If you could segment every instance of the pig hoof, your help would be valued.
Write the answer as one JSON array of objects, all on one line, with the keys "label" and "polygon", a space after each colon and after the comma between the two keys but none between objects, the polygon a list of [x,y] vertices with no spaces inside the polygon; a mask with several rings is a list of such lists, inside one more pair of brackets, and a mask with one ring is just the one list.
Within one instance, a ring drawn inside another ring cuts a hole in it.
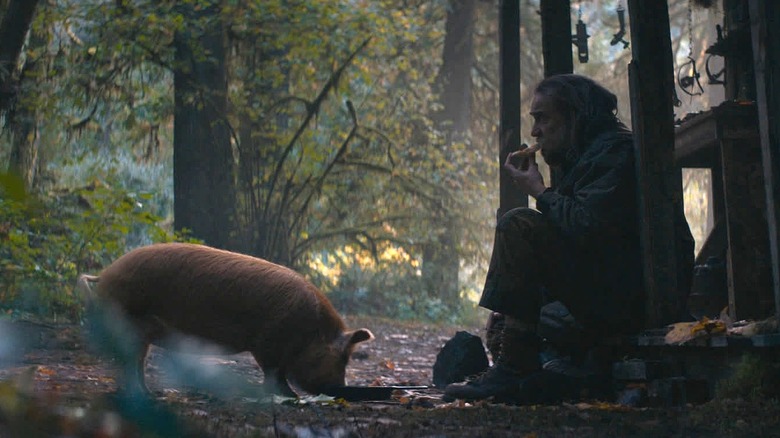
[{"label": "pig hoof", "polygon": [[288,385],[265,385],[264,389],[267,394],[273,394],[280,395],[286,397],[297,398],[298,394],[293,391]]}]

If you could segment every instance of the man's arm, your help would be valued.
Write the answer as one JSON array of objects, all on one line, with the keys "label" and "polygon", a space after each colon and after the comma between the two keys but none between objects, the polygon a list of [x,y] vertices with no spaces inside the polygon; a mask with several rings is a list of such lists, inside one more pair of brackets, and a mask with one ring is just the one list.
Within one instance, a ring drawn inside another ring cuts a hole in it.
[{"label": "man's arm", "polygon": [[536,206],[543,214],[559,226],[566,236],[579,240],[589,240],[611,230],[626,228],[627,221],[636,221],[636,184],[632,145],[624,143],[615,143],[608,146],[592,158],[585,157],[572,171],[576,180],[573,184],[573,193],[568,194],[555,190],[546,190],[537,197]]}]

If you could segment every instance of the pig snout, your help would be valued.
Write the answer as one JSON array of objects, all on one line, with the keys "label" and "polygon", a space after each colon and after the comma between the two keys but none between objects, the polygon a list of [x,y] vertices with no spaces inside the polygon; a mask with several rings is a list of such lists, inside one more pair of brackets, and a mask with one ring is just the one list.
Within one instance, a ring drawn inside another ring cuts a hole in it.
[{"label": "pig snout", "polygon": [[319,343],[310,345],[300,356],[298,360],[291,370],[290,375],[291,379],[305,391],[315,394],[324,392],[331,388],[342,387],[346,385],[345,371],[347,364],[356,344],[373,339],[373,334],[367,329],[360,329],[346,332],[330,343]]}]

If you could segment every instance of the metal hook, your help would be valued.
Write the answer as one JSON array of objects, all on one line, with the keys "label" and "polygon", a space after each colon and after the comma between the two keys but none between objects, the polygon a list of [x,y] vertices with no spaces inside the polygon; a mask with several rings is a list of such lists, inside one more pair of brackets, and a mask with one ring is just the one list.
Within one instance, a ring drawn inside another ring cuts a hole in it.
[{"label": "metal hook", "polygon": [[[697,96],[703,94],[704,91],[702,86],[699,81],[700,75],[696,68],[696,63],[694,59],[689,56],[689,61],[681,65],[678,70],[678,76],[677,74],[678,84],[682,91],[691,96]],[[686,76],[683,75],[683,71],[687,66],[690,70],[690,74]],[[699,89],[695,92],[695,85]]]},{"label": "metal hook", "polygon": [[618,32],[614,34],[612,40],[610,41],[610,45],[615,45],[619,43],[623,43],[624,49],[628,49],[630,43],[624,40],[625,30],[625,19],[624,14],[625,10],[622,5],[619,5],[616,11],[617,13],[620,27]]},{"label": "metal hook", "polygon": [[711,54],[706,58],[705,67],[705,71],[707,75],[708,79],[708,84],[716,85],[719,84],[725,84],[725,80],[719,79],[724,75],[725,67],[723,67],[720,71],[716,73],[712,73],[710,67],[710,60],[713,55]]},{"label": "metal hook", "polygon": [[579,19],[576,25],[576,34],[572,36],[572,43],[577,47],[578,51],[578,59],[580,63],[587,63],[589,59],[588,46],[588,38],[591,36],[587,34],[586,24],[580,19]]},{"label": "metal hook", "polygon": [[673,97],[672,95],[673,100],[673,104],[675,107],[679,107],[682,105],[682,101],[679,98],[675,87],[672,87],[672,91]]}]

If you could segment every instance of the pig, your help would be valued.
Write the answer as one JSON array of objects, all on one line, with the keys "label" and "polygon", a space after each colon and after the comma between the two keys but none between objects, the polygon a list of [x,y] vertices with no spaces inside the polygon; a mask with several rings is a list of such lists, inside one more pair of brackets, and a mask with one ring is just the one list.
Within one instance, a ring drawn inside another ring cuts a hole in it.
[{"label": "pig", "polygon": [[192,336],[223,347],[228,354],[250,351],[264,373],[264,391],[290,396],[298,395],[290,388],[288,379],[304,391],[314,394],[345,385],[345,368],[356,344],[373,339],[373,334],[366,328],[348,331],[343,320],[323,293],[295,271],[259,258],[195,244],[177,243],[164,243],[146,246],[128,252],[106,268],[98,276],[80,275],[79,284],[103,311],[113,308],[133,331],[137,340],[127,382],[146,392],[144,369],[149,346],[153,344],[167,348],[164,341],[176,335]]}]

